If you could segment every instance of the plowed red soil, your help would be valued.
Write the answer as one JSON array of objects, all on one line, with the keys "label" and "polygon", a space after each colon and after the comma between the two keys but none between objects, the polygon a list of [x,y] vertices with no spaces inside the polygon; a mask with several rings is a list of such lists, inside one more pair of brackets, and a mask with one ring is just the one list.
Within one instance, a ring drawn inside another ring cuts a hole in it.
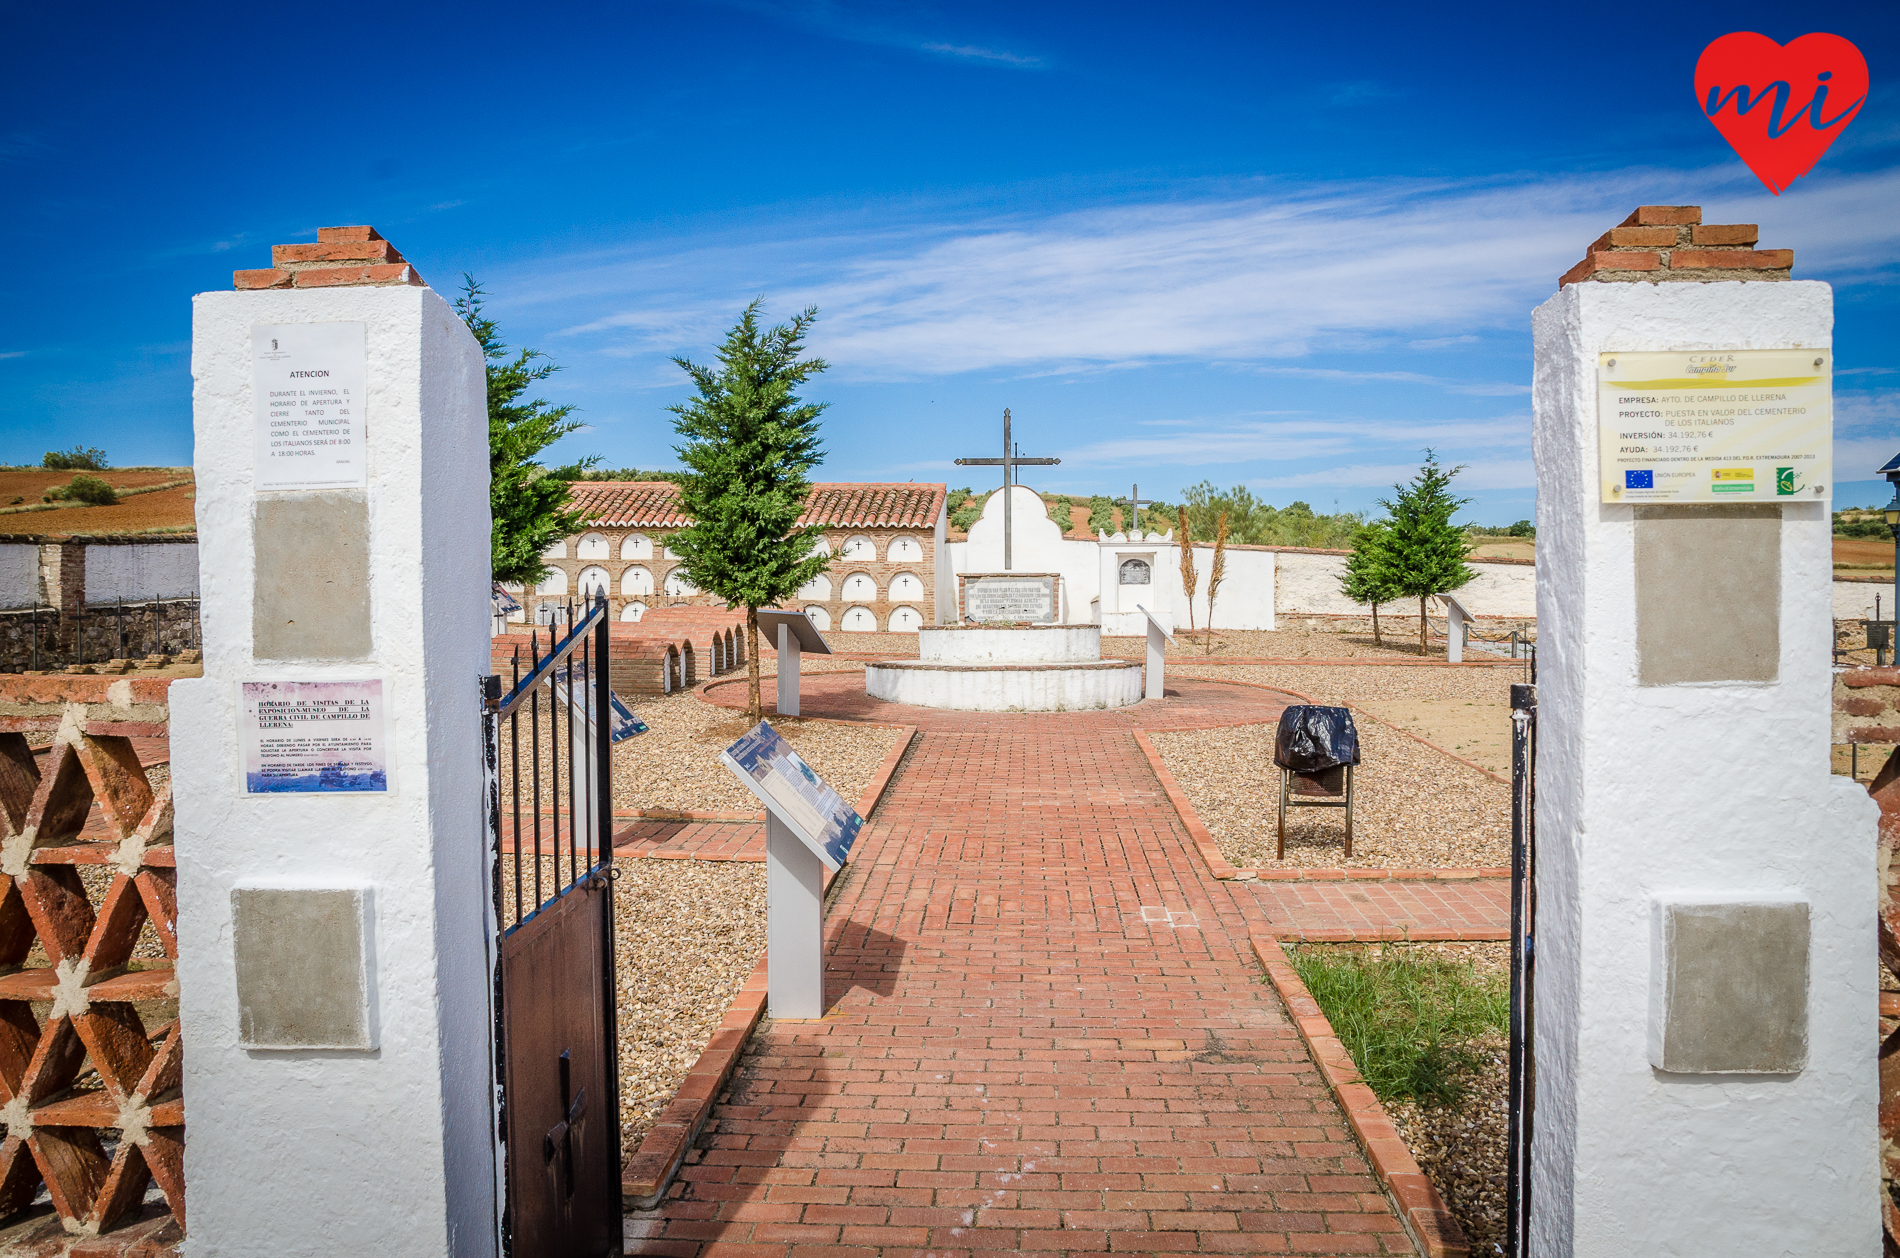
[{"label": "plowed red soil", "polygon": [[20,507],[38,503],[50,487],[69,483],[75,472],[0,467],[0,533],[56,535],[140,532],[194,527],[194,487],[190,468],[158,468],[94,473],[118,489],[125,490],[182,480],[189,482],[175,488],[128,497],[111,506],[63,506],[56,510],[22,511]]}]

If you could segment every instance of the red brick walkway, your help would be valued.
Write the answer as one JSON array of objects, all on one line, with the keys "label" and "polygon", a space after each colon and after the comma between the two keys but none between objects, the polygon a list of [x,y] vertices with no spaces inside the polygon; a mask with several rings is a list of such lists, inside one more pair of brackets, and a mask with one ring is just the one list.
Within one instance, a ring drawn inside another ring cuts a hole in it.
[{"label": "red brick walkway", "polygon": [[[664,1207],[628,1220],[628,1253],[692,1255],[899,1254],[1200,1252],[1333,1255],[1412,1250],[1245,940],[1249,924],[1283,933],[1299,918],[1324,919],[1326,898],[1365,895],[1421,914],[1484,884],[1227,884],[1211,878],[1128,730],[1275,718],[1288,696],[1253,688],[1186,682],[1180,698],[1107,713],[970,716],[880,705],[863,715],[924,726],[865,833],[827,913],[832,1013],[820,1022],[764,1021]],[[844,687],[806,688],[807,714],[855,703]],[[1490,887],[1448,913],[1486,914]]]}]

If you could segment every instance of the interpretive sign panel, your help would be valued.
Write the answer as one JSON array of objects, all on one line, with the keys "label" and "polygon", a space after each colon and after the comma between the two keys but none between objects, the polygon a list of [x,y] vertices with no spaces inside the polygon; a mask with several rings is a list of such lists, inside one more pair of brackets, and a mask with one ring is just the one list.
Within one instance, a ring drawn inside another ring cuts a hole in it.
[{"label": "interpretive sign panel", "polygon": [[[550,682],[555,693],[575,712],[585,718],[591,735],[594,720],[594,686],[590,680],[588,667],[577,661],[558,665]],[[610,689],[608,693],[612,718],[609,741],[616,744],[626,739],[648,732],[649,727]]]},{"label": "interpretive sign panel", "polygon": [[365,325],[357,321],[252,326],[255,430],[254,489],[261,490],[360,488],[367,484],[364,408],[366,393]]},{"label": "interpretive sign panel", "polygon": [[1606,352],[1598,355],[1601,502],[1656,503],[1826,501],[1831,481],[1831,350],[1794,349],[1675,352]]},{"label": "interpretive sign panel", "polygon": [[984,623],[995,622],[1049,624],[1057,622],[1057,576],[1053,574],[1009,574],[989,575],[965,574],[960,579],[962,583],[962,613],[964,619]]},{"label": "interpretive sign panel", "polygon": [[382,679],[347,681],[286,681],[240,682],[241,740],[246,793],[355,793],[388,791]]},{"label": "interpretive sign panel", "polygon": [[769,724],[762,721],[722,753],[720,761],[834,872],[842,866],[863,824],[863,819],[817,776]]}]

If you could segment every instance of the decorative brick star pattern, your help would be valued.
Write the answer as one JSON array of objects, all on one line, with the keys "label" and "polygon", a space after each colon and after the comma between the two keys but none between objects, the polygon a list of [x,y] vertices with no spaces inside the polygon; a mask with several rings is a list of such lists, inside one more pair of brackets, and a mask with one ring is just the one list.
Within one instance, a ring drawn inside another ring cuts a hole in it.
[{"label": "decorative brick star pattern", "polygon": [[[20,733],[0,733],[0,1125],[0,1216],[28,1207],[43,1183],[66,1231],[94,1235],[138,1209],[151,1183],[159,1186],[180,1227],[184,1226],[182,1060],[177,1017],[150,1028],[139,1010],[176,999],[176,880],[169,781],[154,791],[129,738],[91,733],[69,718],[48,752],[36,756]],[[142,929],[150,921],[166,958],[133,958]],[[96,904],[80,871],[88,865],[111,875]],[[117,1136],[110,1153],[101,1137],[107,1132]]]}]

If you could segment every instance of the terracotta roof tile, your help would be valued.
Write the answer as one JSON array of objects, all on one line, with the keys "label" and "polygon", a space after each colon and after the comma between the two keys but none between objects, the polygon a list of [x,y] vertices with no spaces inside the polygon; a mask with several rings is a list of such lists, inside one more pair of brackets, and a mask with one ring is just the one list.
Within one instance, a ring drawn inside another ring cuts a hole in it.
[{"label": "terracotta roof tile", "polygon": [[[933,528],[947,496],[946,484],[906,482],[898,483],[815,483],[801,525],[816,523],[845,527],[856,526],[914,528]],[[678,487],[670,482],[597,482],[575,482],[570,489],[571,502],[593,526],[684,528],[692,522],[679,509]]]}]

